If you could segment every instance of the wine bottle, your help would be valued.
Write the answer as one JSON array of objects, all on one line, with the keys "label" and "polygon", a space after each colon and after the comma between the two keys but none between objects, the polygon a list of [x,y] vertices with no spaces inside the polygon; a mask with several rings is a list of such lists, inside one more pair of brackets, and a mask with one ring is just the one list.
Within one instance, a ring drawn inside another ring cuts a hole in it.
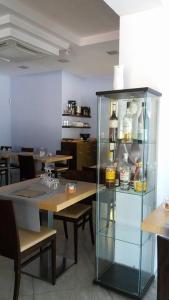
[{"label": "wine bottle", "polygon": [[113,102],[112,107],[112,115],[110,116],[109,123],[109,141],[112,142],[116,142],[117,140],[118,123],[118,119],[116,115],[116,104],[117,103]]},{"label": "wine bottle", "polygon": [[126,143],[131,143],[132,141],[132,117],[130,111],[130,102],[127,102],[127,110],[126,114],[123,119],[123,136],[124,134],[123,142]]},{"label": "wine bottle", "polygon": [[142,141],[140,142],[144,141],[144,103],[142,103],[142,106],[140,114],[138,118],[138,141]]}]

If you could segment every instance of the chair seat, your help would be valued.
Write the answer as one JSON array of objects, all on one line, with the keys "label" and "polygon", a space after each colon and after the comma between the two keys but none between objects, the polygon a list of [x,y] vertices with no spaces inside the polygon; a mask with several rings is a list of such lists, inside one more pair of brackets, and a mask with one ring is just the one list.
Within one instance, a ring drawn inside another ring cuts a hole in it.
[{"label": "chair seat", "polygon": [[87,205],[79,203],[74,205],[73,205],[55,214],[56,216],[63,217],[67,218],[78,219],[86,213],[91,209],[91,205]]},{"label": "chair seat", "polygon": [[47,228],[45,227],[41,227],[41,231],[40,232],[36,232],[22,229],[19,229],[20,248],[21,253],[22,252],[30,248],[38,243],[55,234],[56,234],[56,230]]}]

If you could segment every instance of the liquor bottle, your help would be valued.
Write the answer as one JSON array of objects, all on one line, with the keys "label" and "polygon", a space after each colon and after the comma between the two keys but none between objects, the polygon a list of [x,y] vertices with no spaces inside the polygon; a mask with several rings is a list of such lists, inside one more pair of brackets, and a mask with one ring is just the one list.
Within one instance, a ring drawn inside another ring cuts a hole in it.
[{"label": "liquor bottle", "polygon": [[118,134],[117,132],[118,136],[117,137],[119,141],[122,141],[124,136],[123,133],[123,120],[124,116],[126,113],[126,101],[120,100],[118,102]]},{"label": "liquor bottle", "polygon": [[147,183],[146,178],[143,171],[143,166],[142,162],[137,162],[136,167],[134,178],[134,190],[137,192],[146,192],[147,188]]},{"label": "liquor bottle", "polygon": [[126,114],[123,119],[123,136],[124,134],[123,141],[125,143],[131,143],[132,141],[132,116],[130,112],[130,102],[127,102],[127,110]]},{"label": "liquor bottle", "polygon": [[116,104],[117,103],[113,102],[112,107],[112,114],[109,120],[109,141],[112,142],[116,142],[117,140],[118,123],[118,119],[116,115]]},{"label": "liquor bottle", "polygon": [[129,190],[130,186],[130,174],[131,172],[130,167],[128,163],[128,153],[124,153],[124,156],[122,164],[120,168],[120,188],[123,190]]},{"label": "liquor bottle", "polygon": [[109,190],[110,189],[114,188],[115,184],[115,179],[116,171],[115,167],[113,163],[113,152],[111,151],[109,151],[109,161],[106,167],[105,172],[105,180],[106,186]]},{"label": "liquor bottle", "polygon": [[138,141],[142,141],[140,142],[144,141],[144,103],[142,103],[142,106],[140,114],[138,118],[138,138],[137,136]]}]

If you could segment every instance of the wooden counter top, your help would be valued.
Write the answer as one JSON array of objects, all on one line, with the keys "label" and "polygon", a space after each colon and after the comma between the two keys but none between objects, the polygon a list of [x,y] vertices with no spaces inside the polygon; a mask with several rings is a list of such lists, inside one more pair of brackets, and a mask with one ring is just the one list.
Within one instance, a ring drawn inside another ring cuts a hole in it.
[{"label": "wooden counter top", "polygon": [[169,229],[169,211],[166,211],[161,205],[152,212],[142,223],[141,227],[143,231],[149,232],[157,234],[165,234],[165,230],[168,229]]}]

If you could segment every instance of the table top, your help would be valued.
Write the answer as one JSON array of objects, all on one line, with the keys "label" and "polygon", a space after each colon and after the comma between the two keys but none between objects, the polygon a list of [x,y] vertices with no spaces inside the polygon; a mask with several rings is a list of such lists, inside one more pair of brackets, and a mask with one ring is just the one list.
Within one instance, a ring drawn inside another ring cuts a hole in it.
[{"label": "table top", "polygon": [[[48,193],[45,190],[45,186],[41,184],[41,178],[36,178],[34,179],[28,180],[6,186],[0,187],[0,197],[9,197],[10,199],[14,198],[18,198],[19,200],[26,199],[27,201],[31,201],[35,200],[37,205],[40,209],[47,210],[53,212],[57,212],[74,204],[96,193],[96,183],[91,183],[79,181],[74,181],[72,182],[76,182],[76,192],[71,194],[65,191],[65,187],[66,183],[73,181],[71,180],[62,180],[61,185],[62,183],[62,188],[55,191],[48,189]],[[31,190],[31,188],[40,192],[40,190],[45,191],[42,195],[39,192],[38,197],[33,198],[29,196],[25,198],[16,193],[16,191]]]},{"label": "table top", "polygon": [[149,232],[157,234],[165,234],[167,228],[168,230],[169,228],[169,211],[167,211],[164,209],[162,205],[161,205],[152,212],[142,223],[141,227],[143,231]]},{"label": "table top", "polygon": [[49,156],[45,155],[46,156],[41,156],[37,154],[35,154],[31,152],[21,152],[5,151],[0,151],[0,157],[8,158],[17,157],[19,155],[33,155],[34,159],[42,163],[51,163],[65,160],[69,160],[73,158],[71,155],[53,155]]}]

